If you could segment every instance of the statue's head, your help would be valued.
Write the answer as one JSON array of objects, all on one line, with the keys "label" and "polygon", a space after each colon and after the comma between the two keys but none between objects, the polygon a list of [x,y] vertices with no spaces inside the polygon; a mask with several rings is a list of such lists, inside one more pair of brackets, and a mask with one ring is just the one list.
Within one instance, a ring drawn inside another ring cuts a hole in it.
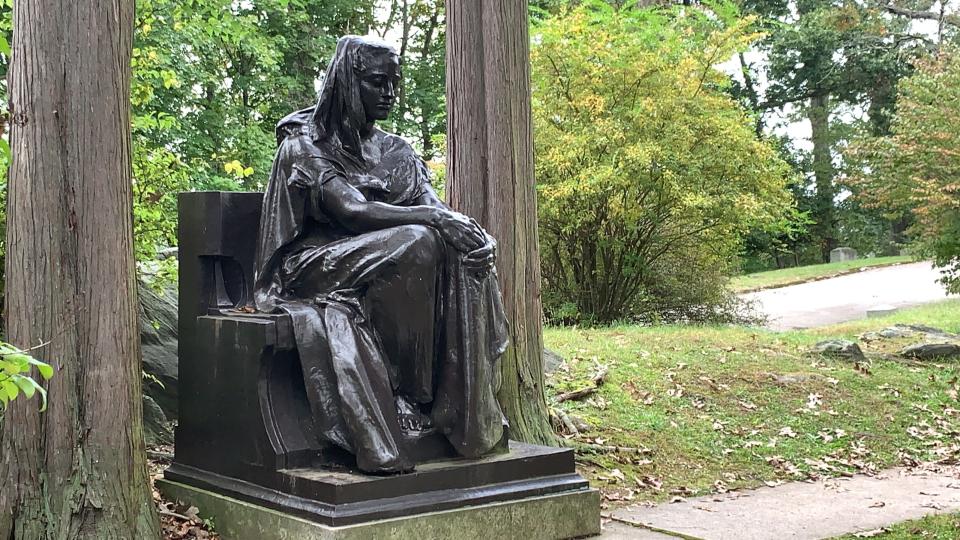
[{"label": "statue's head", "polygon": [[362,160],[360,148],[360,132],[374,122],[387,118],[394,105],[400,77],[399,55],[394,47],[378,39],[358,36],[344,36],[338,42],[335,54],[327,69],[319,102],[314,113],[314,121],[319,138],[336,137],[337,142],[348,152]]}]

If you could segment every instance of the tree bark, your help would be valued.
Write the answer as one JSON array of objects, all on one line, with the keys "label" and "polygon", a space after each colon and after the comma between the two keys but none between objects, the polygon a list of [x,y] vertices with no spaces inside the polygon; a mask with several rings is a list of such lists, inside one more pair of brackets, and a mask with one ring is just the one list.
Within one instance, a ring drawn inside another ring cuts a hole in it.
[{"label": "tree bark", "polygon": [[446,14],[448,131],[447,182],[450,204],[457,209],[476,218],[499,242],[497,266],[511,328],[512,344],[502,361],[503,384],[498,397],[511,425],[511,437],[524,441],[546,443],[554,441],[545,403],[542,357],[542,322],[536,200],[534,179],[527,4],[513,0],[447,0]]},{"label": "tree bark", "polygon": [[55,376],[48,384],[49,407],[41,414],[36,400],[17,399],[5,414],[0,440],[0,539],[158,539],[159,529],[149,487],[142,430],[140,391],[141,375],[133,249],[130,118],[130,77],[134,0],[30,0],[15,3],[12,64],[9,76],[12,158],[8,188],[6,336],[8,340],[24,348],[50,342],[34,353],[54,366]]},{"label": "tree bark", "polygon": [[818,95],[811,98],[807,113],[811,126],[811,138],[813,146],[813,161],[812,165],[815,178],[814,218],[816,222],[814,228],[820,241],[823,262],[829,262],[830,252],[836,245],[836,221],[834,200],[836,191],[833,181],[834,177],[834,169],[831,150],[832,144],[829,121],[830,107],[828,95]]},{"label": "tree bark", "polygon": [[916,20],[921,19],[938,21],[939,26],[946,24],[956,27],[960,27],[960,16],[954,15],[944,15],[942,10],[940,13],[929,11],[914,10],[907,8],[897,6],[890,3],[885,6],[886,11],[896,15],[907,17]]},{"label": "tree bark", "polygon": [[754,127],[757,138],[762,138],[764,126],[763,121],[764,110],[760,106],[760,99],[753,76],[753,71],[752,67],[746,60],[744,52],[738,52],[738,58],[742,75],[744,79],[744,88],[751,107],[757,116]]}]

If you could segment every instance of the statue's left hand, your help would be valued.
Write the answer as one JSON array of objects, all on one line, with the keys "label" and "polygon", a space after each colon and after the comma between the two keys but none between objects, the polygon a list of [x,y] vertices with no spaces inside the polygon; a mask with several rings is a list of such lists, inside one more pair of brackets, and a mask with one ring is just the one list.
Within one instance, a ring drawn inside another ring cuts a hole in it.
[{"label": "statue's left hand", "polygon": [[496,260],[496,253],[497,243],[493,237],[485,233],[486,243],[482,246],[468,253],[463,261],[465,266],[483,273],[489,272],[494,267]]}]

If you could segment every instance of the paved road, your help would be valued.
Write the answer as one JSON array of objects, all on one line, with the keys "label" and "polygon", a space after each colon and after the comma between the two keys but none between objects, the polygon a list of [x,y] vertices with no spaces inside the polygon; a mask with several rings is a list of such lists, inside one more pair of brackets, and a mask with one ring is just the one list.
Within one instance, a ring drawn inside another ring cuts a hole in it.
[{"label": "paved road", "polygon": [[898,307],[907,307],[946,299],[946,292],[943,286],[936,281],[941,275],[928,261],[869,270],[820,281],[744,294],[743,298],[756,301],[758,310],[768,316],[768,327],[778,330],[823,326],[865,317],[868,309],[883,304]]},{"label": "paved road", "polygon": [[[789,483],[782,486],[701,497],[678,503],[664,503],[653,507],[641,505],[612,510],[608,515],[615,521],[608,524],[600,538],[612,540],[697,538],[707,540],[814,540],[833,537],[848,533],[872,531],[900,522],[938,513],[960,511],[960,468],[946,466],[932,471],[896,469],[884,471],[874,477],[856,476],[851,478]],[[650,530],[670,531],[673,535],[657,533]]]}]

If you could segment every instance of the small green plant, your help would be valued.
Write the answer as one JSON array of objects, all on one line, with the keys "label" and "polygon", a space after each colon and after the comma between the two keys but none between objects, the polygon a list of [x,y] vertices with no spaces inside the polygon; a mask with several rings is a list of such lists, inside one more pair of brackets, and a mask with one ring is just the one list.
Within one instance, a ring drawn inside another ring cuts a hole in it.
[{"label": "small green plant", "polygon": [[165,389],[165,385],[156,376],[145,371],[141,370],[142,375],[142,379],[148,383],[153,383],[157,385],[162,389]]},{"label": "small green plant", "polygon": [[42,401],[41,411],[46,409],[46,391],[39,383],[30,376],[31,367],[36,367],[43,379],[48,381],[53,375],[53,368],[49,365],[34,358],[24,351],[12,345],[0,341],[0,403],[3,409],[7,408],[10,402],[22,394],[29,399],[39,392]]}]

